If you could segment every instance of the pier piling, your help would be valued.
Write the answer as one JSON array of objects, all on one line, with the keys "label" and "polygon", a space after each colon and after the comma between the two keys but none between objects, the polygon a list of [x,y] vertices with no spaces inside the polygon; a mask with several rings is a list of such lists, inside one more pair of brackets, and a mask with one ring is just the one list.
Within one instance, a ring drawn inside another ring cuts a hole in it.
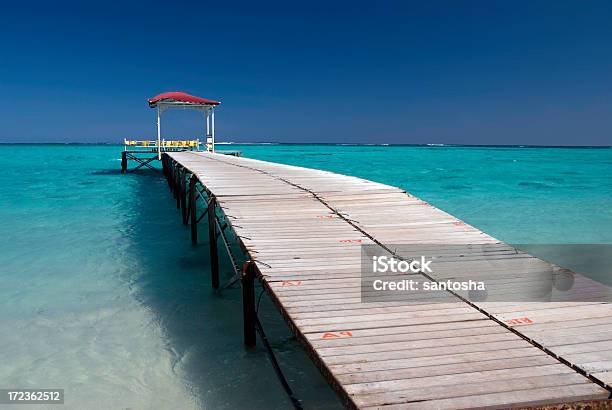
[{"label": "pier piling", "polygon": [[189,205],[190,209],[191,229],[191,236],[192,244],[196,245],[198,240],[197,233],[198,235],[197,228],[197,217],[196,194],[196,185],[197,179],[195,175],[190,178],[189,191]]},{"label": "pier piling", "polygon": [[182,177],[182,168],[183,167],[177,166],[176,170],[176,174],[174,182],[175,188],[176,208],[180,210],[181,192],[181,187],[180,180]]},{"label": "pier piling", "polygon": [[180,180],[180,204],[183,224],[186,225],[188,224],[187,211],[187,189],[186,184],[187,174],[185,170]]},{"label": "pier piling", "polygon": [[243,274],[241,278],[243,305],[243,322],[244,344],[248,347],[252,347],[256,345],[256,333],[255,320],[256,320],[254,287],[255,271],[255,265],[251,260],[245,263],[243,270]]},{"label": "pier piling", "polygon": [[214,196],[210,196],[208,203],[208,210],[209,240],[209,244],[211,264],[211,276],[212,286],[215,290],[219,288],[219,268],[216,226],[216,213],[215,209],[216,205],[216,201]]},{"label": "pier piling", "polygon": [[127,154],[124,150],[122,153],[121,164],[121,172],[122,174],[126,173],[127,169]]}]

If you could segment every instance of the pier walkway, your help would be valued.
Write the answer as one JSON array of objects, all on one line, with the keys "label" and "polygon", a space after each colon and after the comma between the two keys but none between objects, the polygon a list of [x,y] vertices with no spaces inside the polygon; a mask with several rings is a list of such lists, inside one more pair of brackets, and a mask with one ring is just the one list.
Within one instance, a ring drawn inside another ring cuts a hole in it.
[{"label": "pier walkway", "polygon": [[[242,275],[246,344],[255,343],[252,278],[257,277],[313,361],[349,408],[420,409],[518,407],[607,400],[612,390],[612,310],[610,289],[583,276],[559,268],[517,250],[396,187],[330,172],[204,152],[167,152],[163,159],[164,170],[183,214],[183,222],[192,224],[192,240],[197,241],[197,222],[208,215],[214,287],[219,289],[217,240],[227,228],[232,230],[249,260]],[[433,273],[410,275],[420,280],[437,282],[486,279],[495,285],[488,294],[502,293],[508,298],[497,302],[492,296],[481,302],[471,300],[468,294],[445,289],[424,299],[418,292],[408,296],[410,303],[396,301],[363,301],[362,245],[369,245],[402,258],[397,244],[431,245],[431,256],[438,257]],[[540,282],[537,272],[551,268],[555,277],[570,281],[571,286],[551,287],[548,302],[521,301],[521,293]],[[205,206],[195,206],[201,198]]]}]

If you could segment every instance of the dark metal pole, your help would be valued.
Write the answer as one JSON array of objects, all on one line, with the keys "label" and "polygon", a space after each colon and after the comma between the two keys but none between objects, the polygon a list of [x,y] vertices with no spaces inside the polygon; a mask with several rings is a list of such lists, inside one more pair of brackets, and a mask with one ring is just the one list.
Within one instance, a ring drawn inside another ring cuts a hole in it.
[{"label": "dark metal pole", "polygon": [[187,216],[186,195],[187,197],[186,180],[186,172],[183,172],[182,179],[181,177],[180,184],[180,204],[183,224],[186,225],[188,224]]},{"label": "dark metal pole", "polygon": [[209,196],[208,207],[207,214],[208,212],[209,238],[210,255],[211,263],[211,276],[212,286],[215,290],[219,288],[219,267],[216,226],[216,214],[215,210],[216,204],[215,196]]},{"label": "dark metal pole", "polygon": [[247,261],[243,268],[243,274],[241,278],[243,303],[243,321],[244,343],[247,347],[252,347],[256,345],[256,330],[255,293],[254,287],[255,271],[255,265],[253,261]]},{"label": "dark metal pole", "polygon": [[171,162],[172,160],[167,156],[165,155],[161,157],[164,161],[165,166],[164,167],[164,173],[168,184],[169,184],[170,172],[169,167],[170,169]]},{"label": "dark metal pole", "polygon": [[172,173],[173,163],[174,162],[171,158],[168,162],[167,171],[167,182],[170,190],[172,193],[172,181],[173,175]]},{"label": "dark metal pole", "polygon": [[170,190],[172,193],[172,179],[173,177],[172,170],[174,162],[175,161],[171,158],[169,158],[167,164],[167,182]]},{"label": "dark metal pole", "polygon": [[122,152],[121,165],[121,172],[122,174],[126,172],[127,170],[127,155],[126,151],[124,151]]},{"label": "dark metal pole", "polygon": [[173,197],[176,197],[176,188],[175,183],[176,179],[176,175],[175,175],[177,163],[173,161],[170,168],[171,174],[170,173],[169,183],[171,191],[173,195]]},{"label": "dark metal pole", "polygon": [[181,187],[180,180],[182,176],[181,169],[182,168],[177,166],[177,169],[175,183],[175,187],[176,205],[177,209],[180,209],[180,199],[182,194],[181,191]]},{"label": "dark metal pole", "polygon": [[191,237],[193,245],[197,244],[197,216],[196,212],[197,210],[195,189],[196,191],[196,176],[192,175],[190,179],[189,188],[189,202],[191,222]]}]

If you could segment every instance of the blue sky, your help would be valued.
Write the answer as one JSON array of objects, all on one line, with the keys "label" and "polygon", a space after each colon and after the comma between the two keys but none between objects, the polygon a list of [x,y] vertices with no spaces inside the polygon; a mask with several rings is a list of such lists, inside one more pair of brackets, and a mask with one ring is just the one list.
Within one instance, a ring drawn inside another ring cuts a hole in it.
[{"label": "blue sky", "polygon": [[[128,136],[153,136],[155,113],[147,107],[146,99],[162,91],[180,90],[223,101],[217,113],[218,139],[236,141],[586,145],[612,145],[612,2],[548,1],[317,2],[149,2],[112,3],[108,2],[61,2],[5,4],[0,15],[0,93],[0,142],[113,142]],[[197,135],[204,121],[196,112],[170,112],[163,123],[166,135]]]}]

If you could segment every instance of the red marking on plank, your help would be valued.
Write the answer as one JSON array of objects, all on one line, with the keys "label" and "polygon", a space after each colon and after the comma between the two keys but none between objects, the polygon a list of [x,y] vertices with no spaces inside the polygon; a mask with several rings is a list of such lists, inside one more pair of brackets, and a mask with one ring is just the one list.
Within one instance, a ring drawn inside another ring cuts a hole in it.
[{"label": "red marking on plank", "polygon": [[360,239],[342,239],[344,240],[339,240],[339,242],[344,243],[362,243],[362,240]]},{"label": "red marking on plank", "polygon": [[336,217],[333,215],[320,215],[318,216],[317,217],[317,218],[322,219],[332,219]]},{"label": "red marking on plank", "polygon": [[282,281],[282,286],[298,286],[302,284],[302,283],[301,279],[300,281]]},{"label": "red marking on plank", "polygon": [[352,337],[352,332],[348,331],[343,331],[339,332],[327,332],[323,334],[321,338],[324,339],[329,339],[347,337]]},{"label": "red marking on plank", "polygon": [[505,320],[505,323],[512,326],[517,325],[525,325],[532,324],[535,322],[534,321],[527,317],[522,317],[520,318],[516,318]]},{"label": "red marking on plank", "polygon": [[467,225],[464,223],[466,222],[459,221],[452,223],[457,226]]}]

